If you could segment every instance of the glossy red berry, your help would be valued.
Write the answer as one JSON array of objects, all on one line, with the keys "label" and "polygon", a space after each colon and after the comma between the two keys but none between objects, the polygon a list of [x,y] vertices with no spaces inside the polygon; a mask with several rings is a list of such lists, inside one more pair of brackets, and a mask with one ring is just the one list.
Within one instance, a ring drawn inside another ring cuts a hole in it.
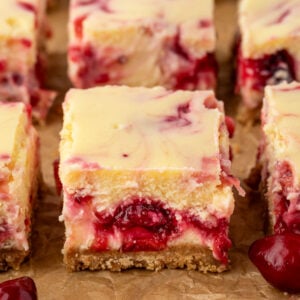
[{"label": "glossy red berry", "polygon": [[0,300],[37,300],[37,292],[35,284],[33,280],[29,277],[20,277],[22,278],[18,278],[11,280],[3,282],[0,285]]},{"label": "glossy red berry", "polygon": [[229,135],[229,136],[231,139],[234,135],[235,129],[235,125],[234,120],[230,117],[226,116],[225,119],[225,121]]},{"label": "glossy red berry", "polygon": [[283,233],[285,234],[272,235],[256,241],[252,244],[249,250],[249,257],[250,259],[258,269],[262,275],[270,284],[279,289],[287,292],[296,293],[300,292],[300,235],[292,233]]}]

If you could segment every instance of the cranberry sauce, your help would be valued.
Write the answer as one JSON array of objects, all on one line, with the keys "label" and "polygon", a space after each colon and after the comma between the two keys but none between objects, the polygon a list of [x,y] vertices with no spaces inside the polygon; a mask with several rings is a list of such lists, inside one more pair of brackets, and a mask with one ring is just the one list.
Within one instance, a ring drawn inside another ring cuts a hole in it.
[{"label": "cranberry sauce", "polygon": [[273,85],[278,84],[284,81],[290,82],[296,79],[294,61],[291,55],[285,50],[281,50],[273,54],[264,55],[262,58],[256,59],[247,59],[242,57],[241,51],[239,48],[238,55],[238,88],[242,87],[246,85],[248,80],[251,80],[251,88],[257,91],[262,91],[266,85]]},{"label": "cranberry sauce", "polygon": [[[214,256],[224,264],[228,264],[227,252],[231,245],[231,243],[227,236],[228,226],[228,221],[224,218],[219,219],[212,215],[209,221],[202,221],[195,215],[188,211],[181,211],[170,208],[160,201],[135,197],[120,204],[112,211],[106,210],[99,212],[95,211],[96,221],[94,224],[96,239],[93,246],[93,251],[102,251],[109,250],[109,238],[120,238],[122,246],[120,250],[125,252],[134,251],[157,251],[165,249],[169,241],[173,240],[179,237],[188,229],[193,229],[199,235],[199,239],[203,239],[205,243],[210,241],[213,245]],[[82,205],[90,205],[89,201],[81,201]],[[78,205],[78,201],[76,201],[75,205]]]},{"label": "cranberry sauce", "polygon": [[207,53],[203,58],[199,59],[191,59],[187,57],[186,58],[189,63],[187,67],[181,69],[176,73],[174,75],[175,83],[172,88],[175,89],[192,90],[196,89],[203,84],[208,88],[212,88],[215,86],[215,82],[217,74],[217,64],[214,53]]},{"label": "cranberry sauce", "polygon": [[[277,166],[275,173],[276,178],[278,178],[278,182],[281,187],[281,191],[275,193],[274,198],[274,211],[275,217],[274,232],[277,233],[291,232],[295,233],[300,234],[300,212],[297,208],[300,202],[300,196],[295,200],[291,201],[287,200],[288,194],[294,190],[293,181],[294,177],[293,174],[292,169],[288,162],[283,162]],[[296,189],[294,192],[297,193]]]},{"label": "cranberry sauce", "polygon": [[250,259],[258,269],[266,280],[275,287],[281,290],[294,293],[300,292],[300,235],[289,233],[285,233],[266,237],[256,241],[252,244],[249,250],[249,257]]},{"label": "cranberry sauce", "polygon": [[0,299],[11,300],[37,300],[37,290],[34,282],[31,278],[27,277],[23,277],[11,280],[10,280],[0,283]]}]

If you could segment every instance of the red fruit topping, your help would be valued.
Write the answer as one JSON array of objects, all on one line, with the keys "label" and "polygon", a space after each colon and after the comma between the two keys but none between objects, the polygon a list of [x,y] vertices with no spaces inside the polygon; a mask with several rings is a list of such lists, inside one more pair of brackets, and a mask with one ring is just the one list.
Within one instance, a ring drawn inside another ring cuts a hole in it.
[{"label": "red fruit topping", "polygon": [[0,154],[0,160],[7,160],[11,158],[12,157],[8,154]]},{"label": "red fruit topping", "polygon": [[227,220],[223,218],[214,220],[215,224],[211,224],[204,222],[200,221],[196,216],[189,214],[184,214],[184,217],[186,224],[191,225],[199,231],[203,237],[214,240],[213,248],[214,254],[222,263],[227,264],[228,260],[227,254],[228,250],[232,245],[230,240],[227,235],[228,224],[229,225]]},{"label": "red fruit topping", "polygon": [[[164,208],[163,204],[157,201],[146,201],[138,199],[134,199],[131,203],[122,204],[116,208],[112,215],[104,213],[95,213],[98,221],[95,225],[100,237],[103,230],[111,230],[115,227],[121,231],[124,238],[122,248],[123,251],[143,251],[160,250],[166,247],[166,244],[169,236],[177,232],[177,221],[174,213],[170,209]],[[106,245],[101,245],[99,240],[94,247],[98,249],[105,249]]]},{"label": "red fruit topping", "polygon": [[200,20],[199,23],[199,27],[202,28],[208,28],[212,26],[213,26],[213,24],[211,20],[209,19],[202,19],[204,20]]},{"label": "red fruit topping", "polygon": [[256,241],[252,244],[249,250],[249,258],[255,265],[263,276],[270,284],[279,289],[287,292],[296,293],[300,292],[300,235],[288,233],[265,237],[265,238]]},{"label": "red fruit topping", "polygon": [[12,79],[15,84],[20,86],[24,83],[23,76],[21,74],[17,73],[13,73],[12,75]]},{"label": "red fruit topping", "polygon": [[206,98],[203,103],[205,107],[205,108],[210,109],[214,109],[218,108],[218,101],[212,96],[210,96]]},{"label": "red fruit topping", "polygon": [[2,72],[6,71],[6,69],[7,65],[5,60],[0,60],[0,72]]},{"label": "red fruit topping", "polygon": [[60,195],[62,191],[62,185],[61,181],[59,177],[59,163],[60,163],[59,159],[56,159],[53,163],[53,171],[56,187],[57,194]]},{"label": "red fruit topping", "polygon": [[187,103],[179,105],[177,108],[177,115],[173,115],[167,116],[164,120],[164,121],[169,123],[170,122],[175,123],[173,124],[177,127],[181,127],[188,126],[191,124],[191,121],[187,118],[186,113],[187,115],[190,111],[190,104],[188,101]]},{"label": "red fruit topping", "polygon": [[116,207],[113,212],[108,211],[94,212],[97,220],[94,224],[96,235],[96,241],[93,246],[94,251],[104,251],[109,249],[109,237],[114,235],[117,231],[120,235],[122,240],[122,246],[121,251],[129,252],[130,251],[157,251],[165,249],[169,241],[179,236],[182,232],[188,228],[192,228],[204,238],[213,242],[213,250],[215,257],[225,264],[228,264],[227,252],[231,245],[231,243],[227,236],[228,225],[228,221],[224,219],[218,219],[213,217],[211,221],[206,223],[201,221],[194,215],[186,211],[179,211],[170,208],[160,201],[140,198],[134,198],[129,202],[123,203]]},{"label": "red fruit topping", "polygon": [[200,59],[192,59],[188,58],[187,54],[180,49],[182,48],[177,48],[175,51],[189,62],[188,67],[182,68],[175,76],[175,83],[173,87],[175,89],[183,89],[181,90],[190,89],[196,89],[200,81],[204,80],[208,85],[213,84],[209,78],[208,74],[212,74],[216,77],[218,66],[217,68],[217,63],[214,54],[209,53]]},{"label": "red fruit topping", "polygon": [[19,2],[19,5],[24,9],[31,12],[36,13],[36,9],[35,6],[27,2]]},{"label": "red fruit topping", "polygon": [[291,10],[289,9],[286,10],[282,12],[284,13],[281,13],[281,14],[275,21],[270,23],[269,25],[273,25],[281,23],[291,14]]},{"label": "red fruit topping", "polygon": [[32,107],[37,107],[40,101],[40,96],[38,92],[36,92],[32,91],[32,94],[30,96],[30,103]]},{"label": "red fruit topping", "polygon": [[81,16],[76,19],[75,18],[74,24],[74,28],[76,36],[80,39],[82,38],[83,32],[83,22],[87,17],[87,15],[82,15],[84,16]]},{"label": "red fruit topping", "polygon": [[277,84],[284,81],[290,82],[295,80],[295,75],[294,60],[286,50],[281,50],[271,55],[266,55],[261,58],[257,59],[247,59],[243,58],[240,51],[238,57],[239,79],[238,86],[244,86],[249,78],[253,81],[251,88],[258,91],[263,91],[264,87],[268,84]]},{"label": "red fruit topping", "polygon": [[95,78],[94,82],[97,84],[104,84],[109,82],[110,80],[109,74],[105,73],[101,73]]},{"label": "red fruit topping", "polygon": [[23,38],[24,39],[20,39],[20,43],[26,48],[30,48],[32,46],[32,42],[30,40]]},{"label": "red fruit topping", "polygon": [[225,121],[229,135],[230,139],[231,138],[234,136],[235,126],[234,120],[230,117],[226,116],[225,119]]},{"label": "red fruit topping", "polygon": [[19,278],[3,282],[0,285],[0,300],[37,300],[37,292],[35,284],[33,280],[29,277],[23,277]]}]

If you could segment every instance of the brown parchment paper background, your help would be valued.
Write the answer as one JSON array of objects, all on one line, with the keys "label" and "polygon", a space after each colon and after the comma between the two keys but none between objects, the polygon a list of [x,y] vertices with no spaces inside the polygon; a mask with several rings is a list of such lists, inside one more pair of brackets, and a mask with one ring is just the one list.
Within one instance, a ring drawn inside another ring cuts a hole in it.
[{"label": "brown parchment paper background", "polygon": [[[33,252],[30,260],[23,265],[20,271],[10,271],[6,273],[0,274],[0,281],[26,275],[34,278],[38,291],[39,299],[67,300],[116,299],[224,299],[296,299],[297,296],[284,295],[271,287],[265,282],[247,258],[247,249],[251,242],[263,235],[263,207],[259,195],[252,194],[244,199],[236,196],[236,208],[232,218],[231,235],[233,242],[233,248],[230,253],[232,264],[231,271],[221,274],[203,274],[195,271],[177,270],[167,270],[155,272],[132,270],[121,273],[95,272],[68,273],[63,266],[61,253],[64,237],[64,227],[58,220],[61,210],[61,199],[56,195],[52,170],[52,163],[58,156],[59,131],[61,127],[62,120],[60,104],[66,89],[70,86],[66,74],[66,59],[67,37],[66,31],[67,11],[67,0],[58,0],[59,6],[48,15],[54,34],[48,45],[50,56],[50,62],[48,75],[49,86],[59,91],[59,96],[52,110],[45,126],[38,128],[41,139],[42,168],[46,189],[43,196],[39,201],[33,235]],[[234,116],[238,100],[233,94],[232,60],[232,44],[237,29],[236,24],[236,0],[216,0],[216,18],[218,37],[217,55],[220,65],[220,84],[218,90],[218,98],[225,101],[227,114]],[[245,179],[254,163],[259,132],[258,126],[251,128],[238,125],[233,144],[234,154],[233,173],[241,179]]]}]

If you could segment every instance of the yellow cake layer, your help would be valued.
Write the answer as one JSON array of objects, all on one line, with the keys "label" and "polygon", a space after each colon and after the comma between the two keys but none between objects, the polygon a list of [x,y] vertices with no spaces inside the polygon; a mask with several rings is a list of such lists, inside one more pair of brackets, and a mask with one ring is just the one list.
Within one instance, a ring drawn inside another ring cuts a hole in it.
[{"label": "yellow cake layer", "polygon": [[3,248],[7,249],[28,250],[29,246],[28,236],[31,228],[25,226],[25,221],[30,224],[32,209],[32,197],[36,190],[38,171],[38,149],[37,134],[32,125],[25,107],[23,103],[10,103],[8,104],[0,104],[1,141],[0,152],[0,177],[4,178],[0,183],[0,226],[7,225],[10,229],[10,237],[5,240],[5,244],[0,244],[0,252]]}]

